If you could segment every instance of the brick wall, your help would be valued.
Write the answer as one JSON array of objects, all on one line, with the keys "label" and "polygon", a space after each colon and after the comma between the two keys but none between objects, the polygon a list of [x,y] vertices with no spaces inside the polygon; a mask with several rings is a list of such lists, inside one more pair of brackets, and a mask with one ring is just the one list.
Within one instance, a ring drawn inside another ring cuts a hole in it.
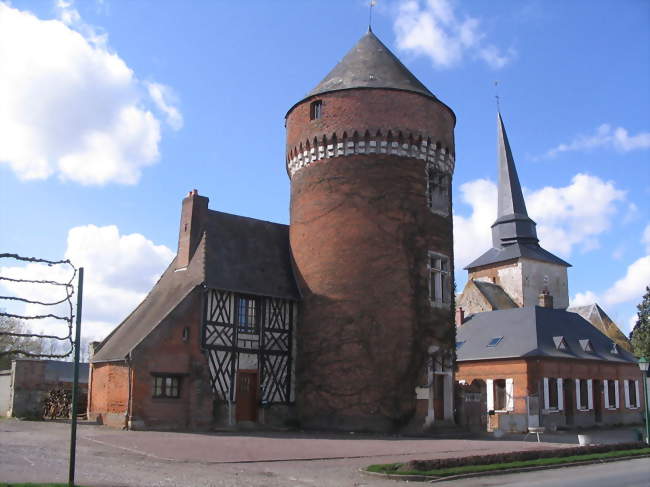
[{"label": "brick wall", "polygon": [[98,420],[100,423],[115,427],[126,427],[129,390],[129,368],[125,362],[110,362],[104,363],[91,364],[92,384],[89,394],[89,419]]}]

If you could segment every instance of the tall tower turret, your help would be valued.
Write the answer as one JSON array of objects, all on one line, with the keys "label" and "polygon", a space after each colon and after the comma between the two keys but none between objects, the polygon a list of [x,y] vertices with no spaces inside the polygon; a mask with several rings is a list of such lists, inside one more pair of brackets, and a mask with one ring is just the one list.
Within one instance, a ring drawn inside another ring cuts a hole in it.
[{"label": "tall tower turret", "polygon": [[[301,422],[308,427],[389,430],[410,421],[415,411],[415,391],[421,372],[433,353],[439,365],[453,347],[452,284],[453,257],[452,250],[451,184],[454,163],[454,112],[436,98],[369,30],[316,88],[289,110],[286,116],[287,138],[287,169],[291,182],[291,215],[290,238],[297,278],[302,296],[298,329],[297,402]],[[437,415],[442,419],[442,397]]]}]

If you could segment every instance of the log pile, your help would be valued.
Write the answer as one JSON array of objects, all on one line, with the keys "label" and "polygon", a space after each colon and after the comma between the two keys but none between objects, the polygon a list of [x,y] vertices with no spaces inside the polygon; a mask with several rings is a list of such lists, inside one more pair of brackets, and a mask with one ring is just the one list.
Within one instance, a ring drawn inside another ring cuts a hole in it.
[{"label": "log pile", "polygon": [[[53,389],[49,391],[42,404],[42,419],[70,418],[72,409],[72,393],[70,390],[60,389]],[[78,397],[78,412],[85,414],[86,408],[86,395],[82,392]]]}]

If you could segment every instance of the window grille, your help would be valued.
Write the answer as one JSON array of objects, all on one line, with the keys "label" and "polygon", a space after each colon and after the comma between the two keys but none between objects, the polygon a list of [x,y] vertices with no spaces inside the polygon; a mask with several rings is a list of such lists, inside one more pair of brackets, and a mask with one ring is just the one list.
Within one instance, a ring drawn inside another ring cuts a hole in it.
[{"label": "window grille", "polygon": [[256,302],[255,298],[249,297],[238,297],[237,312],[237,317],[238,333],[258,333],[258,330],[256,316]]},{"label": "window grille", "polygon": [[180,377],[176,376],[166,376],[160,375],[158,376],[154,376],[154,384],[153,397],[160,398],[180,398]]},{"label": "window grille", "polygon": [[430,280],[429,285],[430,296],[431,302],[437,304],[450,303],[450,284],[449,261],[447,257],[438,254],[430,253],[429,256]]},{"label": "window grille", "polygon": [[322,112],[322,102],[323,101],[319,100],[311,103],[310,108],[310,120],[316,120],[321,118]]}]

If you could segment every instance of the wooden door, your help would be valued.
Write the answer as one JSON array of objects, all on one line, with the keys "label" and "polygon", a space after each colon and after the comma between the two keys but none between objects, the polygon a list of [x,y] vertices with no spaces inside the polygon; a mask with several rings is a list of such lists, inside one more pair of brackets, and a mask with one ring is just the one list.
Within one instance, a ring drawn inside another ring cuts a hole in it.
[{"label": "wooden door", "polygon": [[256,370],[239,370],[237,374],[236,401],[236,421],[257,421],[258,397],[258,375]]}]

